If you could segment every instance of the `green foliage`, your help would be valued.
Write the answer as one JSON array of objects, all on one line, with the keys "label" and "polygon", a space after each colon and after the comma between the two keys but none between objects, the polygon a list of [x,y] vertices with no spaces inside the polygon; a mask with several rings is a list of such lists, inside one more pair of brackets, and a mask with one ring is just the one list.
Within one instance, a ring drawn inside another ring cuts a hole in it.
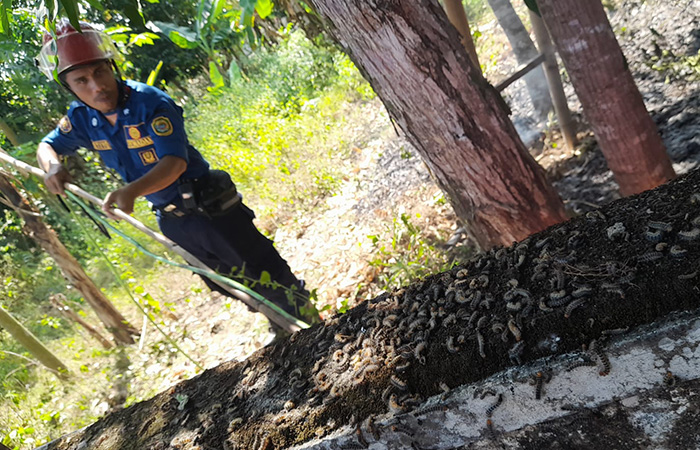
[{"label": "green foliage", "polygon": [[476,25],[484,16],[489,10],[489,6],[486,0],[462,0],[462,3],[465,8],[467,17],[471,26]]},{"label": "green foliage", "polygon": [[345,120],[339,108],[349,98],[371,98],[371,90],[347,58],[332,50],[316,47],[299,32],[294,32],[275,49],[254,56],[246,68],[249,80],[240,79],[200,103],[195,111],[189,111],[189,134],[192,142],[214,166],[229,171],[241,191],[255,199],[258,206],[262,202],[267,212],[283,203],[295,208],[333,191],[339,183],[339,168],[333,164],[331,151],[342,151],[347,148],[344,142],[331,143]]},{"label": "green foliage", "polygon": [[[283,41],[273,48],[269,49],[260,48],[246,63],[245,70],[252,83],[265,88],[267,92],[273,96],[273,103],[268,106],[276,112],[281,111],[298,112],[304,104],[336,80],[339,75],[339,69],[345,69],[336,65],[336,59],[341,58],[338,52],[330,48],[315,44],[307,39],[301,31],[297,30],[289,33]],[[344,70],[353,70],[353,66]]]},{"label": "green foliage", "polygon": [[451,265],[447,253],[436,248],[434,243],[423,234],[422,230],[411,222],[410,217],[403,212],[398,218],[394,218],[391,226],[386,226],[386,236],[374,235],[367,236],[371,241],[377,256],[369,264],[380,269],[379,278],[380,287],[386,290],[407,285],[416,280],[430,274],[439,272],[449,269]]}]

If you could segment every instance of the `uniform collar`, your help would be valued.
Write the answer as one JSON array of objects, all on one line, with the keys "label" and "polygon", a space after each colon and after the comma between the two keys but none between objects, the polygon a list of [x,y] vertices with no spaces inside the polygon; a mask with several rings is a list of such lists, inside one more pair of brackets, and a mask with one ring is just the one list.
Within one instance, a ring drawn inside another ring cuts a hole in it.
[{"label": "uniform collar", "polygon": [[123,100],[121,101],[119,106],[114,110],[117,114],[117,123],[113,127],[106,118],[104,114],[80,101],[79,102],[80,104],[85,106],[89,112],[89,120],[91,128],[103,128],[112,131],[118,129],[118,124],[120,120],[127,118],[132,114],[131,109],[131,98],[132,88],[130,87],[124,82],[123,84],[124,88]]}]

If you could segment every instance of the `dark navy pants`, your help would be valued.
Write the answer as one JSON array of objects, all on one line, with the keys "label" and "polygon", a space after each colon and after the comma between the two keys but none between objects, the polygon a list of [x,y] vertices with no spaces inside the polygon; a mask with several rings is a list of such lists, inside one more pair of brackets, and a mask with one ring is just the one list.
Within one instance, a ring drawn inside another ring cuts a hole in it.
[{"label": "dark navy pants", "polygon": [[[157,218],[162,233],[189,252],[209,267],[221,274],[227,276],[233,274],[232,278],[241,283],[245,281],[239,277],[242,269],[246,278],[259,281],[263,271],[269,272],[272,280],[288,288],[295,287],[297,293],[308,299],[308,292],[303,289],[303,284],[295,277],[287,263],[278,253],[270,240],[260,233],[253,223],[254,212],[241,202],[224,215],[210,218],[202,215],[191,214],[180,217],[159,213]],[[294,295],[295,301],[290,302],[285,289],[268,287],[257,284],[252,289],[294,316],[303,320],[299,310],[309,300],[301,300],[299,295]],[[206,277],[201,277],[211,289],[230,296],[228,292]]]}]

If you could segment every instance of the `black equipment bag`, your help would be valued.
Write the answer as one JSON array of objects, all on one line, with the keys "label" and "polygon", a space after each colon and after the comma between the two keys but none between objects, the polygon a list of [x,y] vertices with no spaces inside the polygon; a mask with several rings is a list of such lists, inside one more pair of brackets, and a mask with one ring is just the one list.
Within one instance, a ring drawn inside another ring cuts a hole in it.
[{"label": "black equipment bag", "polygon": [[232,208],[240,203],[241,198],[230,176],[227,172],[219,170],[210,170],[209,175],[198,181],[196,185],[198,205],[205,213],[211,216],[217,216],[225,214]]}]

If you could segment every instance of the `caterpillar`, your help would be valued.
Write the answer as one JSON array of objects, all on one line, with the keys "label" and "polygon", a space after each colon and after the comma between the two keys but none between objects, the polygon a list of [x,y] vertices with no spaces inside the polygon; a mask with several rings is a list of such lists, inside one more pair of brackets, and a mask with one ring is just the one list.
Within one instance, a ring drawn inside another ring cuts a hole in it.
[{"label": "caterpillar", "polygon": [[447,410],[447,406],[437,404],[439,405],[433,405],[429,407],[424,408],[419,411],[418,410],[415,414],[416,417],[431,413],[432,412],[441,411],[445,411]]},{"label": "caterpillar", "polygon": [[511,318],[508,322],[508,328],[509,330],[513,335],[516,341],[520,341],[522,337],[522,336],[521,332],[516,323],[514,319]]},{"label": "caterpillar", "polygon": [[585,302],[585,299],[581,298],[580,298],[573,301],[566,307],[564,317],[568,319],[571,315],[574,310],[575,309],[580,306]]},{"label": "caterpillar", "polygon": [[482,334],[478,331],[476,333],[478,345],[479,354],[482,358],[486,359],[486,355],[484,349],[484,338]]},{"label": "caterpillar", "polygon": [[651,221],[647,223],[647,227],[650,229],[657,230],[665,232],[669,232],[672,231],[672,225],[669,223],[657,221]]},{"label": "caterpillar", "polygon": [[493,412],[502,404],[503,398],[502,394],[499,393],[497,399],[486,411],[486,415],[488,418],[492,417]]}]

